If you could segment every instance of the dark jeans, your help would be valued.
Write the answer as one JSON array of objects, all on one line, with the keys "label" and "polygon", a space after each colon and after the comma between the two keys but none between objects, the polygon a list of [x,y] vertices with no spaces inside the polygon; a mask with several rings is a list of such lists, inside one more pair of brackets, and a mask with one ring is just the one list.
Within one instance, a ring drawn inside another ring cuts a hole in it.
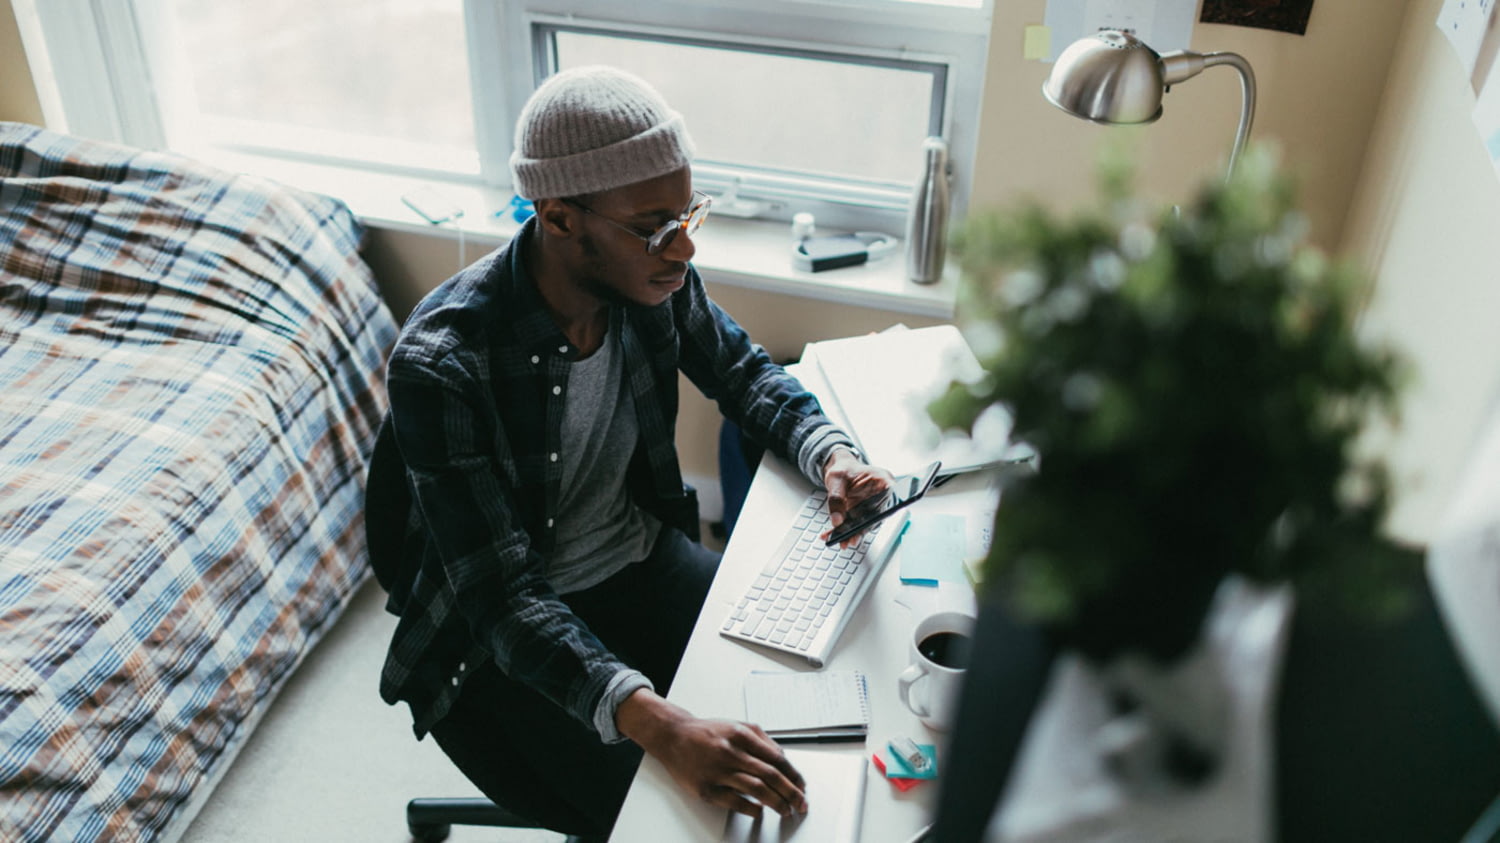
[{"label": "dark jeans", "polygon": [[[454,708],[430,731],[444,752],[484,794],[496,803],[563,833],[601,835],[611,830],[643,753],[632,741],[605,745],[598,734],[528,687],[512,680],[492,664],[470,675]],[[665,526],[649,558],[586,590],[561,597],[615,655],[650,678],[659,693],[667,693],[721,556],[691,541],[679,531]]]}]

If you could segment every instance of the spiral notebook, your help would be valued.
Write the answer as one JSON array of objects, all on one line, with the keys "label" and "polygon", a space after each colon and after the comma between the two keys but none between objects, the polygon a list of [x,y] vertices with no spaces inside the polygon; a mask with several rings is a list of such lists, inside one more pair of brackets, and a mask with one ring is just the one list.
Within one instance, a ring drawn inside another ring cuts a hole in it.
[{"label": "spiral notebook", "polygon": [[781,742],[817,742],[863,740],[869,729],[868,685],[864,674],[855,670],[831,670],[816,672],[751,671],[745,681],[744,690],[747,721],[759,725],[774,739]]}]

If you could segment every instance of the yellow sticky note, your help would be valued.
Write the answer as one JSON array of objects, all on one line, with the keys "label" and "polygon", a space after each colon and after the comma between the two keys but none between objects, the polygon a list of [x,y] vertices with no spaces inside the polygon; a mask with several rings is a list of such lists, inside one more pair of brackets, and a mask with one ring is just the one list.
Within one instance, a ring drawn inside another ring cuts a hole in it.
[{"label": "yellow sticky note", "polygon": [[1027,25],[1025,29],[1023,50],[1025,60],[1039,60],[1049,58],[1051,51],[1051,34],[1050,27],[1043,25]]}]

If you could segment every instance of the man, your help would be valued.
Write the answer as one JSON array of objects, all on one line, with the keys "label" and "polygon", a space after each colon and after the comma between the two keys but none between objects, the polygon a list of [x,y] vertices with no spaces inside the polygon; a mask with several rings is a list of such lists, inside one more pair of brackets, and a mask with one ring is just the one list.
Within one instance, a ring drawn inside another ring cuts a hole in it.
[{"label": "man", "polygon": [[[367,517],[373,530],[405,524],[388,549],[372,537],[372,558],[400,618],[380,681],[383,699],[409,703],[418,737],[429,731],[461,770],[493,800],[563,832],[598,834],[610,829],[643,751],[657,757],[680,785],[712,803],[755,816],[763,804],[786,815],[807,810],[802,778],[758,726],[698,718],[664,699],[719,559],[696,543],[697,507],[684,489],[673,443],[679,369],[753,437],[827,487],[835,524],[853,504],[889,487],[890,475],[863,463],[845,434],[830,424],[814,400],[710,300],[690,262],[709,198],[693,191],[689,166],[693,147],[680,118],[643,80],[610,68],[590,67],[557,74],[539,88],[522,111],[511,162],[515,188],[537,211],[510,243],[438,287],[410,315],[389,364],[390,415],[372,469]],[[382,452],[400,468],[386,474]]]}]

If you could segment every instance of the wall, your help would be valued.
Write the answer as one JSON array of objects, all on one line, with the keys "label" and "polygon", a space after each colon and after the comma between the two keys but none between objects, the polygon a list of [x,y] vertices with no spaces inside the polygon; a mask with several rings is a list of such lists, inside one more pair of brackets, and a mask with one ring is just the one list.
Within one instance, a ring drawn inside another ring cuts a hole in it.
[{"label": "wall", "polygon": [[1402,424],[1386,447],[1400,479],[1399,499],[1391,524],[1397,533],[1424,542],[1433,536],[1475,436],[1494,401],[1500,381],[1500,349],[1495,324],[1500,315],[1500,237],[1500,180],[1488,159],[1470,117],[1474,99],[1460,63],[1434,23],[1442,0],[1413,0],[1394,59],[1391,83],[1375,126],[1363,177],[1351,207],[1344,252],[1365,267],[1375,282],[1363,325],[1371,334],[1391,340],[1406,352],[1413,366],[1413,380],[1404,401]]},{"label": "wall", "polygon": [[[1019,195],[1034,195],[1059,208],[1073,207],[1093,196],[1093,165],[1101,143],[1126,135],[1138,144],[1139,185],[1145,193],[1166,202],[1182,201],[1201,179],[1217,177],[1227,159],[1239,117],[1241,100],[1237,73],[1220,66],[1174,87],[1164,98],[1162,119],[1151,125],[1130,128],[1099,126],[1074,118],[1048,104],[1039,91],[1052,65],[1023,59],[1021,49],[1025,26],[1044,22],[1046,0],[996,0],[974,193],[976,207],[1010,202]],[[1305,36],[1225,25],[1195,24],[1191,47],[1196,52],[1233,51],[1245,57],[1255,71],[1259,101],[1250,140],[1276,142],[1301,183],[1303,204],[1311,220],[1313,241],[1330,250],[1341,242],[1346,209],[1358,179],[1370,129],[1385,84],[1390,55],[1404,16],[1407,0],[1316,0]]]},{"label": "wall", "polygon": [[42,110],[28,65],[11,3],[7,0],[0,5],[0,120],[26,122],[38,124],[43,122]]}]

